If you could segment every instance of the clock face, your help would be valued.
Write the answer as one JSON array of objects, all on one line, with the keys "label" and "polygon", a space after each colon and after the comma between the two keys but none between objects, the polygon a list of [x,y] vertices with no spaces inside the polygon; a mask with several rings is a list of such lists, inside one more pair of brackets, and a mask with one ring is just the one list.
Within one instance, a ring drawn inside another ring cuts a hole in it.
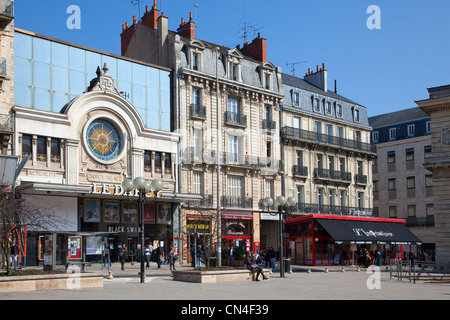
[{"label": "clock face", "polygon": [[98,119],[91,122],[88,127],[86,131],[86,140],[88,148],[93,155],[99,160],[104,161],[109,161],[113,160],[118,157],[122,148],[122,143],[119,132],[114,125],[110,122],[102,119]]}]

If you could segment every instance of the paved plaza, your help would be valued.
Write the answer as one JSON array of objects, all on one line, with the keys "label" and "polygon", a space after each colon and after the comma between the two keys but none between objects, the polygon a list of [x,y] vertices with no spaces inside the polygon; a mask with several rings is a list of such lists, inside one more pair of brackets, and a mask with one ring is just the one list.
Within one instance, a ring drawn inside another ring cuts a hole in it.
[{"label": "paved plaza", "polygon": [[[279,272],[275,270],[270,276],[269,280],[260,282],[242,281],[226,283],[202,284],[173,281],[170,275],[169,266],[165,265],[157,271],[154,264],[151,269],[146,271],[146,282],[141,285],[139,275],[139,264],[132,265],[127,264],[124,272],[120,268],[120,264],[113,264],[112,269],[114,280],[104,279],[104,288],[92,289],[57,290],[50,291],[7,293],[0,293],[0,300],[143,300],[177,300],[181,301],[218,300],[236,301],[289,300],[419,300],[445,300],[450,299],[450,283],[445,282],[433,283],[422,281],[413,283],[406,279],[400,281],[396,278],[390,278],[390,273],[383,266],[380,273],[367,273],[367,269],[362,269],[358,272],[356,267],[347,267],[343,273],[340,267],[328,267],[329,272],[325,272],[325,267],[312,267],[309,273],[307,268],[302,266],[292,266],[293,273],[286,274],[286,278],[280,278]],[[100,272],[106,275],[108,271],[100,265],[87,266],[87,271]],[[191,266],[177,266],[177,270],[191,269]]]}]

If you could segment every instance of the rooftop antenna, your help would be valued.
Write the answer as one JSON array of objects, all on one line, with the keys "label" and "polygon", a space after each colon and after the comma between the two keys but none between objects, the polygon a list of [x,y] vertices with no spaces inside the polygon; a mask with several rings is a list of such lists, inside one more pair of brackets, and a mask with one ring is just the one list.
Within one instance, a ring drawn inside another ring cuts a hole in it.
[{"label": "rooftop antenna", "polygon": [[255,24],[247,26],[247,22],[244,22],[244,27],[239,30],[240,33],[242,30],[242,36],[239,37],[244,39],[244,44],[248,42],[248,38],[255,35],[257,31],[263,28],[264,27],[259,27],[258,29],[256,24]]},{"label": "rooftop antenna", "polygon": [[138,17],[141,17],[140,8],[140,4],[144,1],[142,0],[131,0],[131,4],[134,6],[136,6],[137,4],[138,8],[138,13],[139,13]]},{"label": "rooftop antenna", "polygon": [[294,76],[295,76],[295,65],[300,64],[307,63],[307,61],[302,61],[300,62],[286,63],[286,66],[289,67],[290,67],[291,74]]},{"label": "rooftop antenna", "polygon": [[194,19],[196,32],[197,32],[198,24],[197,15],[199,7],[199,4],[194,2],[193,4],[195,8],[195,14]]}]

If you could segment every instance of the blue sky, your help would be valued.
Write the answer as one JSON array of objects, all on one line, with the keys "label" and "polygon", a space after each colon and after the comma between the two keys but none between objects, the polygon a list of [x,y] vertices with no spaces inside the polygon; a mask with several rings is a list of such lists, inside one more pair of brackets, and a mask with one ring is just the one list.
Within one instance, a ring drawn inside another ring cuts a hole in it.
[{"label": "blue sky", "polygon": [[[197,24],[196,38],[231,47],[244,43],[243,32],[244,24],[250,27],[248,41],[252,40],[258,31],[267,40],[269,61],[282,68],[284,73],[291,73],[290,63],[295,63],[296,76],[303,77],[308,68],[315,69],[316,65],[325,64],[328,71],[328,88],[334,90],[334,80],[337,79],[338,93],[366,107],[370,116],[409,108],[417,106],[414,101],[428,98],[427,88],[450,84],[450,38],[448,34],[450,27],[450,0],[315,0],[275,0],[157,0],[158,8],[169,17],[169,28],[176,31],[183,17],[187,21],[191,11]],[[15,4],[15,27],[77,44],[120,55],[120,33],[125,22],[131,24],[133,15],[139,16],[138,6],[134,6],[131,0],[17,0]],[[81,29],[67,29],[67,21],[70,16],[66,9],[71,5],[78,5],[81,11]],[[379,6],[381,29],[370,30],[365,22],[372,16],[367,10],[370,5]],[[147,4],[151,8],[154,0],[141,0],[141,17]]]}]

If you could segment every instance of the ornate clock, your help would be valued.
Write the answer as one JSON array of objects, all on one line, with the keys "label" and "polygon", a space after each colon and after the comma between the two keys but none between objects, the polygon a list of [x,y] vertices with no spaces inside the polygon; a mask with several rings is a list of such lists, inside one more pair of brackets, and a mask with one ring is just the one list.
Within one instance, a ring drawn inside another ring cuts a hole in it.
[{"label": "ornate clock", "polygon": [[114,125],[110,122],[106,120],[102,119],[97,119],[92,121],[87,128],[85,137],[87,146],[91,154],[98,160],[108,162],[116,159],[119,155],[122,149],[122,141],[120,133]]}]

